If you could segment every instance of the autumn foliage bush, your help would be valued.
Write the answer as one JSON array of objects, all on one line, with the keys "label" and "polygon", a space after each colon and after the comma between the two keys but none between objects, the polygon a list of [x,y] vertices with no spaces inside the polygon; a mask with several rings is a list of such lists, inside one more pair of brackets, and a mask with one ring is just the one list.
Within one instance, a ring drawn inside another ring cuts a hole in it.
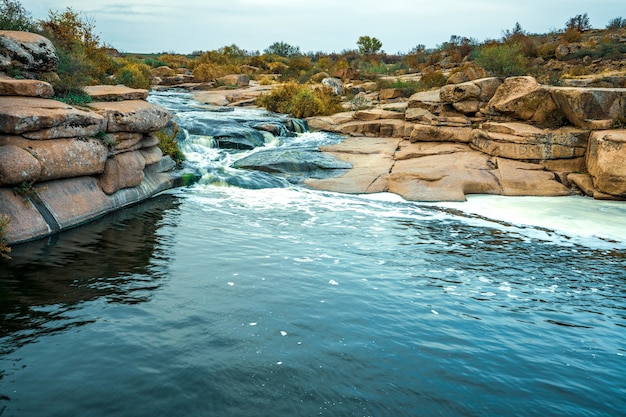
[{"label": "autumn foliage bush", "polygon": [[330,115],[342,110],[339,98],[335,96],[330,88],[326,87],[313,87],[305,85],[300,85],[294,82],[289,82],[276,87],[268,94],[259,96],[257,100],[258,105],[274,112],[293,115],[295,117],[302,118],[321,115]]}]

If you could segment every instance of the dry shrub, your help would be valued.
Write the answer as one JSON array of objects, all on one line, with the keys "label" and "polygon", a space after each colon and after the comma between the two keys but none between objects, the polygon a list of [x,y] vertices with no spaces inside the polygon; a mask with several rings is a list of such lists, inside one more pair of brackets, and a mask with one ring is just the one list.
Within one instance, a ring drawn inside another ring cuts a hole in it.
[{"label": "dry shrub", "polygon": [[334,95],[331,89],[327,87],[315,88],[297,84],[294,82],[289,82],[281,85],[273,89],[269,94],[261,95],[257,100],[257,104],[271,111],[279,113],[289,114],[299,118],[303,118],[321,115],[329,115],[341,111],[340,99]]}]

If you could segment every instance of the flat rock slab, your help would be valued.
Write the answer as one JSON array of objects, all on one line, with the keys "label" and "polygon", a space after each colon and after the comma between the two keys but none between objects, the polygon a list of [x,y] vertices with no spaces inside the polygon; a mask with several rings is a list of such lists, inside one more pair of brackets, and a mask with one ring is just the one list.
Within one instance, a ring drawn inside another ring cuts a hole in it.
[{"label": "flat rock slab", "polygon": [[354,167],[341,176],[328,179],[309,179],[304,182],[309,186],[317,189],[352,194],[358,194],[383,192],[387,190],[387,177],[394,163],[393,156],[399,144],[400,139],[386,138],[360,137],[358,138],[348,138],[341,143],[320,148],[324,152],[329,152],[336,158],[350,163]]},{"label": "flat rock slab", "polygon": [[142,100],[127,100],[116,102],[93,102],[88,105],[105,118],[106,132],[134,132],[147,133],[157,131],[165,127],[174,115],[166,109]]},{"label": "flat rock slab", "polygon": [[0,133],[15,134],[20,134],[31,139],[51,139],[67,137],[77,137],[92,136],[102,130],[104,118],[94,112],[82,111],[59,101],[40,98],[22,97],[3,97],[0,101]]},{"label": "flat rock slab", "polygon": [[120,85],[113,86],[109,85],[98,85],[96,86],[87,86],[82,89],[95,101],[110,101],[133,100],[146,100],[150,91],[143,89],[135,89]]},{"label": "flat rock slab", "polygon": [[54,88],[48,83],[43,81],[35,80],[17,79],[6,77],[0,77],[0,96],[17,96],[30,97],[51,98],[54,94]]}]

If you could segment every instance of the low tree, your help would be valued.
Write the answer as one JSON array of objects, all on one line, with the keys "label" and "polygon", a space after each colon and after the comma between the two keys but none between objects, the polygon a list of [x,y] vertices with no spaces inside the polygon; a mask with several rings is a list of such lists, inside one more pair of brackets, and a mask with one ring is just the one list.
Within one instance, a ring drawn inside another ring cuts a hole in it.
[{"label": "low tree", "polygon": [[272,55],[276,55],[284,57],[290,57],[298,55],[301,55],[300,48],[296,46],[291,45],[281,41],[282,42],[276,42],[271,45],[266,49],[264,51],[265,54]]},{"label": "low tree", "polygon": [[0,30],[4,30],[27,31],[32,32],[36,30],[36,25],[27,11],[23,7],[19,1],[15,0],[0,0]]},{"label": "low tree", "polygon": [[357,45],[361,54],[365,55],[376,54],[381,50],[382,46],[382,42],[375,37],[365,36],[360,36],[357,42]]},{"label": "low tree", "polygon": [[580,31],[578,32],[583,32],[591,29],[590,20],[586,12],[581,15],[580,14],[573,17],[569,19],[566,23],[566,29],[574,29]]}]

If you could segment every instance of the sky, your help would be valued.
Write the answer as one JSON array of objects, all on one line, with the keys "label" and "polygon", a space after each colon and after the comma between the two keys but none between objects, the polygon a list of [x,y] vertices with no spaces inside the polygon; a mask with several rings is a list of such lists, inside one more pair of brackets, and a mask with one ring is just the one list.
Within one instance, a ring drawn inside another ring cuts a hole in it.
[{"label": "sky", "polygon": [[370,36],[380,40],[384,51],[391,54],[408,52],[420,43],[431,49],[442,44],[455,35],[474,39],[480,42],[501,38],[504,30],[512,29],[517,21],[529,33],[543,33],[562,29],[569,18],[587,13],[594,28],[604,28],[613,17],[626,17],[625,0],[426,0],[362,0],[356,1],[338,0],[122,0],[19,0],[23,7],[36,19],[46,19],[49,10],[62,11],[70,7],[87,19],[95,21],[96,31],[102,42],[123,52],[146,53],[207,51],[234,44],[247,51],[262,51],[275,42],[283,42],[299,47],[302,52],[339,52],[356,49],[359,36]]}]

